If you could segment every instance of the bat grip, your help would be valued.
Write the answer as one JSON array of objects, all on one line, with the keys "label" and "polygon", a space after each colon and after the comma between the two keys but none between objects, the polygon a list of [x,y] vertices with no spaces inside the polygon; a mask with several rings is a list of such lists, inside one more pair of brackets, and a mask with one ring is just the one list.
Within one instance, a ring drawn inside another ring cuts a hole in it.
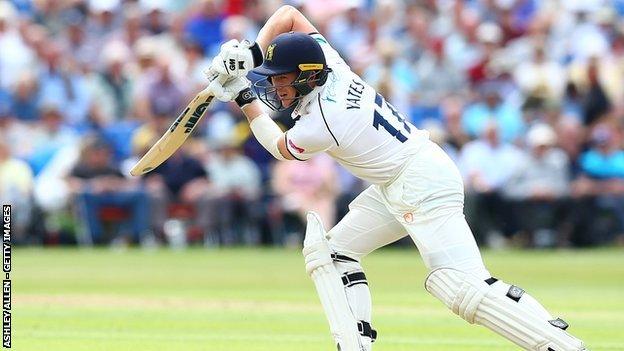
[{"label": "bat grip", "polygon": [[229,76],[225,74],[219,74],[217,78],[216,79],[221,85],[225,84],[230,77],[231,76]]},{"label": "bat grip", "polygon": [[227,81],[230,77],[228,75],[224,74],[220,74],[215,78],[213,79],[205,89],[205,91],[209,91],[210,92],[214,95],[220,95],[223,91],[223,86]]}]

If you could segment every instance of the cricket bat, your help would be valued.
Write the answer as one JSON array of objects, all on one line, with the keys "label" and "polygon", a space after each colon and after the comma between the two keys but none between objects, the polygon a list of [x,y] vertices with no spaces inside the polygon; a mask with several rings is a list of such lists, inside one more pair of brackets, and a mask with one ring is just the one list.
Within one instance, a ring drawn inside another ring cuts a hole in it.
[{"label": "cricket bat", "polygon": [[133,167],[130,171],[130,175],[137,176],[142,175],[151,171],[168,159],[185,142],[205,113],[206,110],[214,98],[214,95],[208,87],[196,95],[165,133]]}]

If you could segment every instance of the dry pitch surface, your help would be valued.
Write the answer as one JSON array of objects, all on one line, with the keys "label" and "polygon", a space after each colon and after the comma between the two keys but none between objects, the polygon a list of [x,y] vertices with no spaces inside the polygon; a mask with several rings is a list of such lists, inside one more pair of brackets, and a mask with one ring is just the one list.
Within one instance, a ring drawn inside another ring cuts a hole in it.
[{"label": "dry pitch surface", "polygon": [[[165,250],[150,251],[136,250],[16,249],[13,253],[13,350],[116,350],[140,350],[281,351],[334,350],[322,311],[311,282],[305,273],[299,251],[272,249],[231,249],[215,250],[195,249],[177,252]],[[553,312],[569,322],[571,331],[586,341],[592,350],[624,350],[624,249],[586,251],[486,252],[484,258],[494,275],[521,286],[538,298]],[[416,250],[379,250],[364,261],[372,291],[374,324],[380,335],[374,351],[426,350],[431,351],[495,351],[519,349],[483,328],[469,325],[454,315],[423,289],[424,269]]]}]

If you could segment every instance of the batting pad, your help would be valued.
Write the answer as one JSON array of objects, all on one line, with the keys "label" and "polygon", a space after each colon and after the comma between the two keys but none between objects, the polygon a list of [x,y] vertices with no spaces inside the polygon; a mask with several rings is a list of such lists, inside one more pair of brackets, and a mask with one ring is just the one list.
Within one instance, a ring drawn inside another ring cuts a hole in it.
[{"label": "batting pad", "polygon": [[470,323],[484,326],[503,336],[526,350],[539,351],[579,351],[586,350],[583,342],[564,331],[567,326],[555,326],[559,320],[554,320],[548,312],[535,300],[518,287],[508,285],[501,281],[494,279],[489,284],[473,275],[450,268],[440,268],[430,273],[425,282],[425,287],[427,291],[445,303],[447,307]]},{"label": "batting pad", "polygon": [[307,224],[303,252],[306,262],[306,269],[314,283],[322,305],[329,323],[331,332],[341,351],[366,351],[360,342],[360,335],[357,322],[350,309],[344,289],[342,280],[333,263],[330,250],[320,218],[315,212],[309,212],[307,216]]}]

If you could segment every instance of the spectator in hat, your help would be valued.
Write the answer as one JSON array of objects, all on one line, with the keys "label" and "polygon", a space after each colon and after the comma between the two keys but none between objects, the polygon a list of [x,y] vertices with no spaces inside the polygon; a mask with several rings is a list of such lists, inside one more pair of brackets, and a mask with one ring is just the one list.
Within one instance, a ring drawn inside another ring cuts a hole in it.
[{"label": "spectator in hat", "polygon": [[69,146],[77,147],[79,144],[79,137],[75,131],[66,124],[65,120],[65,116],[61,110],[59,105],[49,102],[44,102],[40,109],[40,122],[36,124],[29,134],[29,142],[24,146],[26,151],[26,156],[31,166],[36,174],[45,167],[48,161],[52,159],[56,152],[64,147]]},{"label": "spectator in hat", "polygon": [[515,172],[518,157],[521,153],[517,147],[501,138],[499,134],[499,128],[495,121],[488,121],[485,126],[479,138],[466,144],[461,150],[459,157],[458,167],[463,175],[466,192],[466,207],[467,215],[475,231],[475,235],[478,241],[494,240],[502,235],[511,233],[507,219],[509,211],[502,195],[504,186]]},{"label": "spectator in hat", "polygon": [[515,227],[513,231],[527,233],[533,237],[533,244],[540,246],[550,246],[555,244],[557,237],[556,232],[558,223],[564,218],[564,211],[567,204],[565,200],[569,193],[570,180],[568,156],[556,146],[557,140],[556,132],[548,125],[543,123],[538,123],[530,128],[526,137],[526,147],[517,158],[515,170],[503,187],[504,196],[510,201],[510,206],[518,220],[514,221]]},{"label": "spectator in hat", "polygon": [[99,109],[105,120],[109,122],[123,120],[132,117],[131,113],[133,81],[128,73],[127,63],[131,58],[129,50],[125,46],[119,42],[111,42],[103,49],[102,54],[104,61],[104,66],[102,70],[97,73],[95,78],[92,82],[93,95],[98,97]]},{"label": "spectator in hat", "polygon": [[260,217],[261,174],[257,165],[241,152],[240,142],[231,138],[217,146],[215,152],[210,157],[205,167],[210,175],[212,184],[211,191],[207,194],[210,199],[217,199],[218,203],[216,214],[220,231],[221,243],[235,243],[256,244],[260,243],[259,229],[258,225]]},{"label": "spectator in hat", "polygon": [[480,56],[476,62],[469,66],[466,72],[469,80],[473,85],[477,85],[489,79],[493,78],[491,70],[491,65],[495,58],[495,55],[499,49],[503,39],[503,33],[501,29],[496,23],[490,22],[483,22],[476,29],[475,35],[479,43],[478,47],[480,50]]},{"label": "spectator in hat", "polygon": [[566,74],[562,66],[556,61],[547,59],[546,52],[544,47],[536,47],[530,60],[519,64],[513,72],[514,78],[522,92],[528,98],[541,99],[551,101],[557,101],[563,96],[566,80]]}]

